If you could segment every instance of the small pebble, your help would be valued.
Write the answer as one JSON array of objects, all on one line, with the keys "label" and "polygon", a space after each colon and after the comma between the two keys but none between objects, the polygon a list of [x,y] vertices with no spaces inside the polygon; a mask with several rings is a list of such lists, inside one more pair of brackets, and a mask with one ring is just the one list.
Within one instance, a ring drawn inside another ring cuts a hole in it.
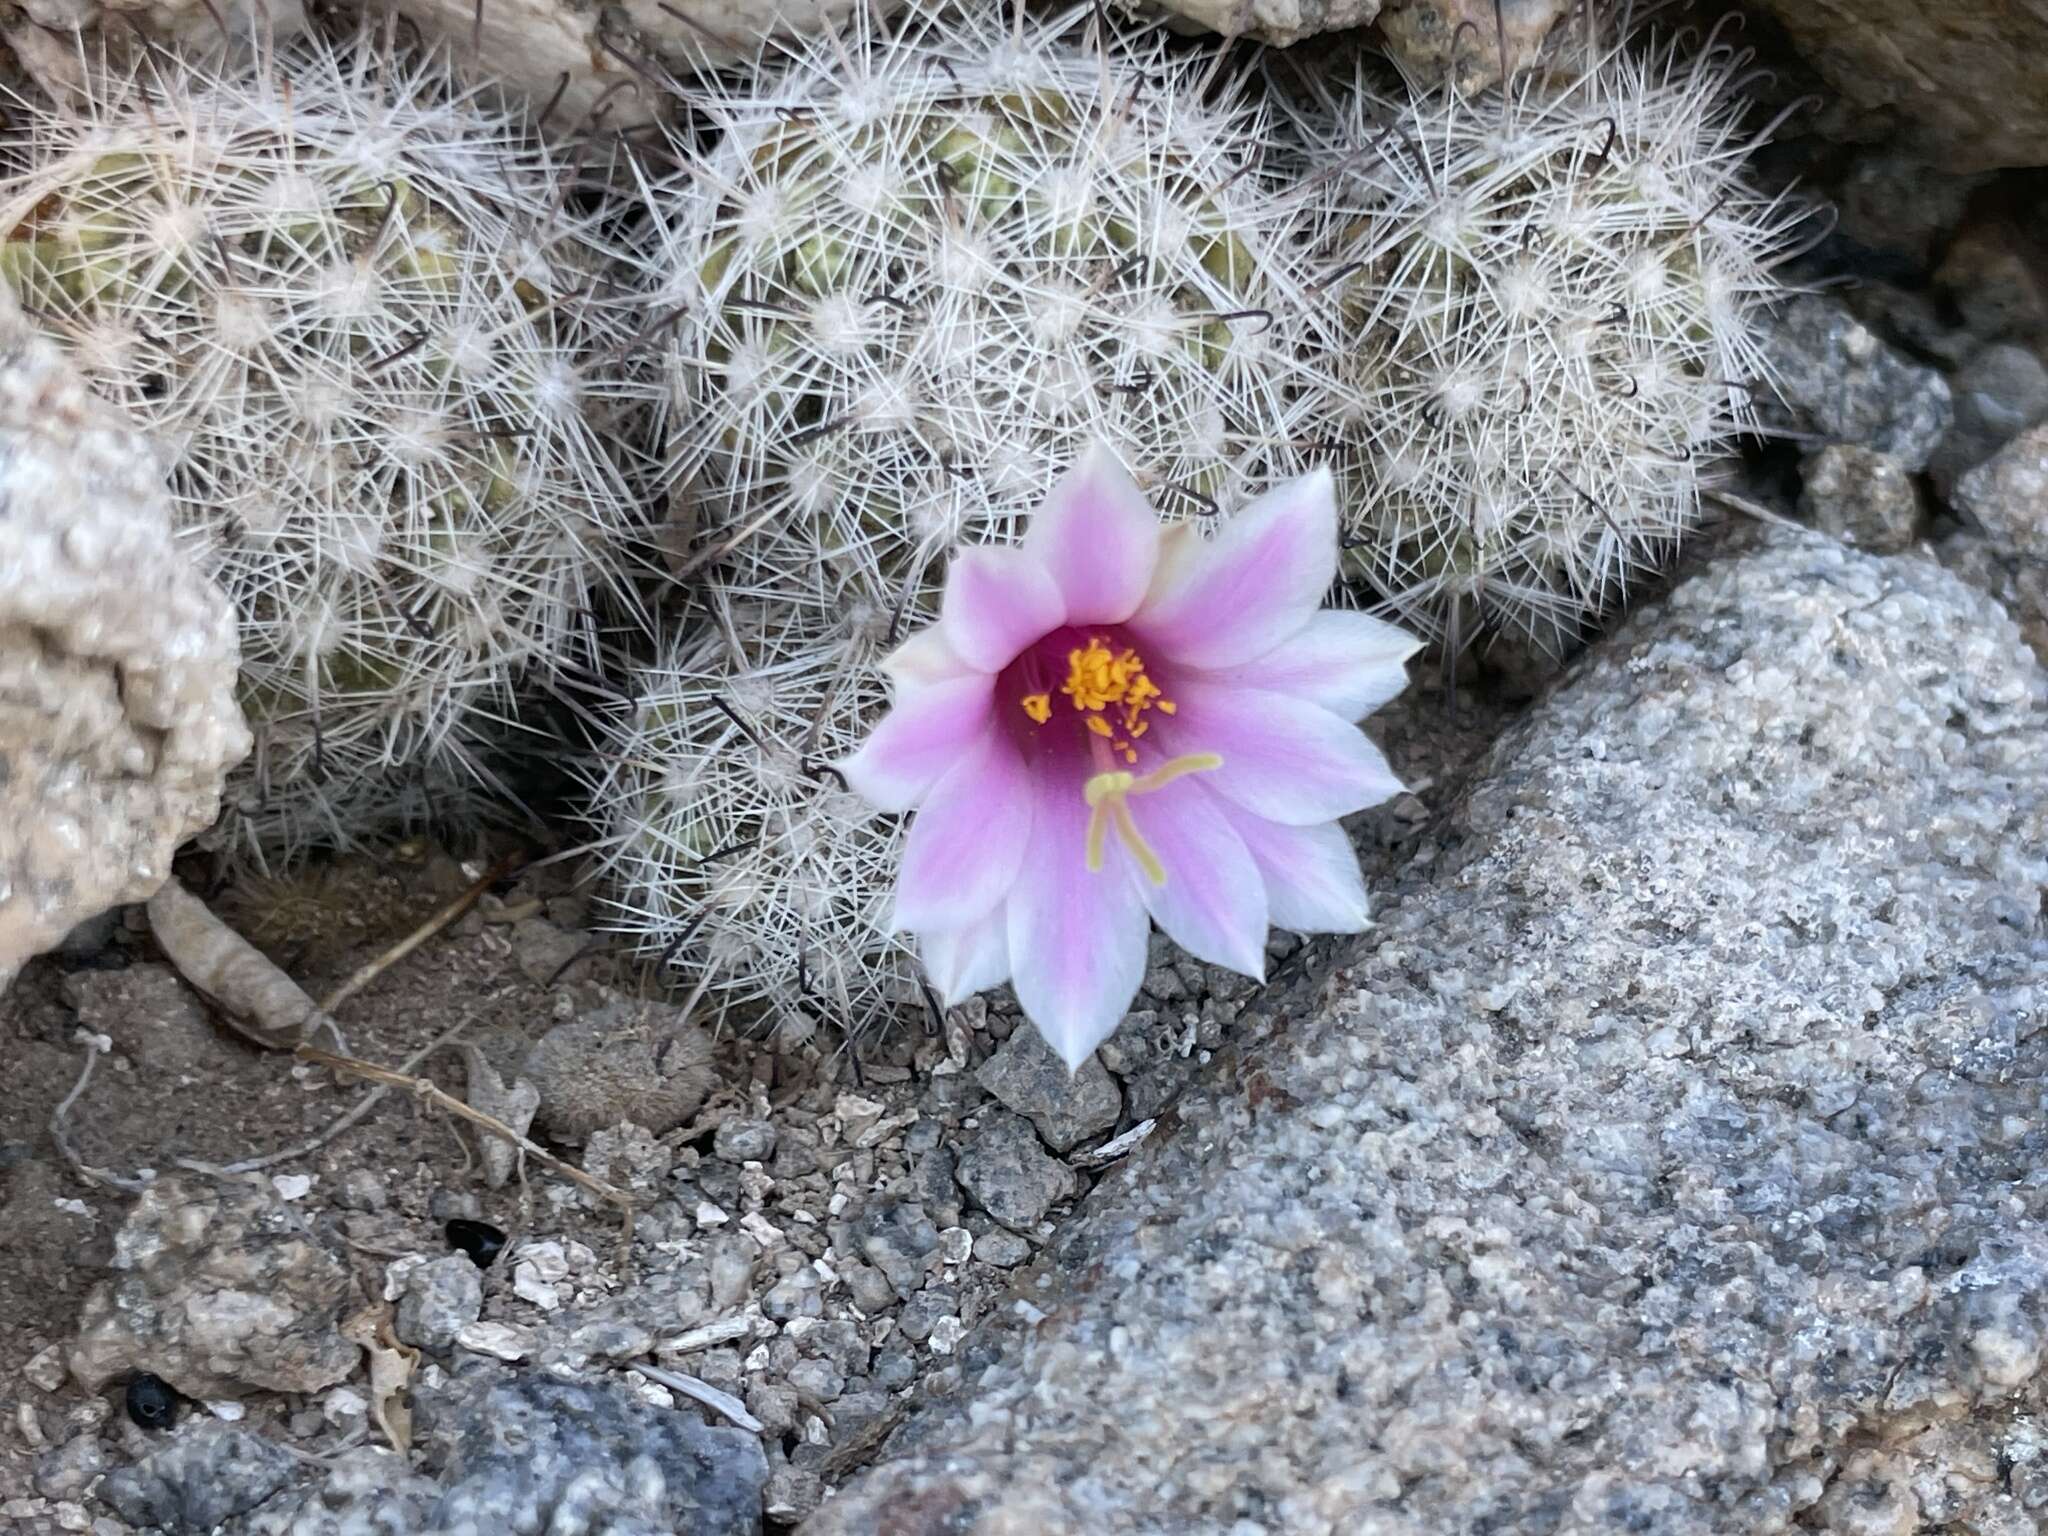
[{"label": "small pebble", "polygon": [[531,1335],[525,1330],[501,1323],[479,1322],[470,1324],[461,1330],[458,1340],[462,1347],[475,1353],[488,1355],[511,1363],[524,1359],[531,1349]]},{"label": "small pebble", "polygon": [[52,1345],[35,1354],[24,1367],[23,1374],[32,1384],[48,1392],[59,1391],[68,1375],[59,1346]]},{"label": "small pebble", "polygon": [[736,1118],[721,1122],[714,1134],[713,1149],[718,1158],[731,1163],[764,1162],[774,1154],[778,1141],[778,1132],[773,1124],[765,1120]]},{"label": "small pebble", "polygon": [[1031,1250],[1028,1241],[1023,1237],[1006,1229],[996,1228],[974,1240],[972,1251],[973,1257],[983,1263],[1008,1269],[1029,1260]]},{"label": "small pebble", "polygon": [[941,1230],[939,1240],[939,1253],[944,1263],[956,1265],[965,1263],[973,1253],[974,1241],[973,1234],[963,1227],[953,1226]]}]

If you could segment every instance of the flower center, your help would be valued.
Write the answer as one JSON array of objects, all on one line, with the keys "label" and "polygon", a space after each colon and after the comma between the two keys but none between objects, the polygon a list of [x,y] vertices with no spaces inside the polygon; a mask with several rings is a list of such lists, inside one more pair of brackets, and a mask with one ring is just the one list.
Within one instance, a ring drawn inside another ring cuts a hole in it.
[{"label": "flower center", "polygon": [[[1132,765],[1138,760],[1134,743],[1148,731],[1151,723],[1143,717],[1154,708],[1166,716],[1175,713],[1176,706],[1147,674],[1144,662],[1136,650],[1127,646],[1118,651],[1099,635],[1067,652],[1068,674],[1059,691],[1083,717],[1087,730],[1110,743],[1110,749]],[[1045,691],[1024,695],[1019,702],[1027,716],[1040,727],[1050,722],[1053,711],[1052,693]]]}]

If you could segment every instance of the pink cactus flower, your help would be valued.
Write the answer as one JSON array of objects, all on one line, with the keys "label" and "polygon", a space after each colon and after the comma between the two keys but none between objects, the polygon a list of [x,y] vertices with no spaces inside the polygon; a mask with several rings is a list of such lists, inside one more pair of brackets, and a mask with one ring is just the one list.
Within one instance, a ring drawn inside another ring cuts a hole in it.
[{"label": "pink cactus flower", "polygon": [[950,564],[938,622],[912,636],[883,663],[897,688],[893,708],[841,770],[852,788],[884,811],[913,812],[896,893],[895,927],[914,933],[931,979],[947,1006],[1009,980],[1027,1016],[1074,1071],[1116,1027],[1142,982],[1151,923],[1198,958],[1263,980],[1268,925],[1306,932],[1360,932],[1369,907],[1355,852],[1337,818],[1384,801],[1402,787],[1355,722],[1401,691],[1416,638],[1362,614],[1320,608],[1335,576],[1339,540],[1331,477],[1323,470],[1273,488],[1204,539],[1191,524],[1163,528],[1142,493],[1108,451],[1097,447],[1053,489],[1018,547],[969,547]]}]

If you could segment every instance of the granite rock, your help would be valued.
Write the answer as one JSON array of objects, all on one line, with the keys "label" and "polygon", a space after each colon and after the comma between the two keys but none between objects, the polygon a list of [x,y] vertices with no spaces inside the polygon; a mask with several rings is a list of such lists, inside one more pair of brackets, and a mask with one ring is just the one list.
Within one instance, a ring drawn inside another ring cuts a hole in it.
[{"label": "granite rock", "polygon": [[131,1370],[151,1371],[188,1396],[205,1399],[242,1396],[252,1390],[314,1393],[348,1378],[361,1352],[337,1330],[353,1299],[349,1270],[297,1213],[265,1188],[163,1176],[143,1190],[116,1235],[109,1276],[89,1293],[67,1359],[72,1374],[86,1391],[94,1391]]},{"label": "granite rock", "polygon": [[1434,0],[1386,0],[1376,20],[1384,47],[1418,78],[1431,81],[1448,78],[1455,67],[1455,87],[1464,92],[1475,92],[1499,82],[1503,54],[1510,74],[1517,73],[1534,60],[1554,25],[1571,7],[1565,0]]},{"label": "granite rock", "polygon": [[132,1526],[162,1530],[174,1536],[206,1536],[227,1521],[259,1506],[285,1483],[295,1468],[294,1458],[282,1446],[255,1433],[207,1419],[197,1419],[175,1437],[134,1464],[109,1473],[99,1486],[98,1497]]},{"label": "granite rock", "polygon": [[1910,546],[1918,534],[1921,517],[1920,498],[1910,475],[1898,459],[1873,449],[1847,444],[1828,444],[1807,457],[1802,467],[1801,511],[1815,527],[1864,549],[1893,553]]},{"label": "granite rock", "polygon": [[1048,1155],[1028,1121],[1007,1111],[995,1110],[982,1113],[978,1127],[971,1133],[957,1167],[960,1185],[980,1208],[1008,1227],[1025,1231],[1037,1225],[1056,1204],[1075,1195],[1079,1183],[1071,1169]]},{"label": "granite rock", "polygon": [[1953,496],[1956,507],[1999,549],[2034,562],[2048,561],[2048,422],[2023,432],[1957,482]]},{"label": "granite rock", "polygon": [[2022,636],[2044,664],[2048,666],[2048,564],[2014,555],[1980,534],[1963,532],[1945,539],[1934,551],[1941,563],[1998,601],[2020,627]]},{"label": "granite rock", "polygon": [[1922,470],[1954,418],[1949,386],[1940,372],[1915,364],[1872,332],[1844,305],[1819,295],[1803,295],[1788,303],[1770,322],[1765,344],[1782,400],[1760,393],[1757,402],[1759,418],[1767,427],[1813,435],[1827,441],[1865,446],[1894,456],[1910,471]]},{"label": "granite rock", "polygon": [[769,1470],[758,1436],[732,1427],[706,1425],[693,1411],[654,1408],[611,1381],[581,1382],[478,1366],[438,1385],[416,1389],[416,1469],[396,1457],[358,1450],[302,1477],[253,1512],[228,1524],[224,1536],[471,1536],[481,1532],[536,1531],[561,1536],[757,1536]]},{"label": "granite rock", "polygon": [[[987,1362],[899,1431],[881,1461],[812,1517],[806,1536],[956,1532],[1632,1533],[1660,1536],[1934,1529],[1955,1502],[2009,1491],[1959,1492],[1940,1474],[1972,1466],[1964,1447],[1879,1467],[1860,1457],[1944,1423],[2015,1424],[2039,1413],[2048,1321],[2048,1195],[2039,1085],[2048,1068],[2048,680],[1999,607],[1929,559],[1871,557],[1814,535],[1773,531],[1639,613],[1505,734],[1377,908],[1373,935],[1307,951],[1240,1020],[1236,1039],[1157,1133],[1111,1174],[1057,1240],[1030,1315],[994,1325]],[[1919,1525],[1852,1523],[1864,1481]]]},{"label": "granite rock", "polygon": [[2035,350],[2009,343],[1993,343],[1974,354],[1951,379],[1955,420],[1928,464],[1929,477],[1943,497],[1950,497],[1959,478],[1985,461],[2018,434],[2048,418],[2048,367]]},{"label": "granite rock", "polygon": [[405,1288],[397,1305],[393,1331],[401,1342],[433,1352],[451,1349],[464,1328],[480,1319],[483,1295],[481,1274],[473,1260],[462,1254],[449,1254],[413,1268],[405,1276]]},{"label": "granite rock", "polygon": [[654,1409],[611,1381],[573,1383],[537,1374],[481,1374],[452,1381],[440,1394],[422,1394],[420,1422],[428,1465],[437,1471],[442,1485],[432,1523],[442,1528],[503,1526],[512,1529],[665,1533],[688,1530],[695,1536],[753,1536],[760,1524],[762,1493],[769,1471],[758,1435],[734,1427],[706,1425],[694,1410]]},{"label": "granite rock", "polygon": [[1121,1092],[1105,1067],[1092,1055],[1077,1073],[1071,1073],[1034,1028],[1019,1028],[977,1071],[977,1081],[1005,1107],[1030,1119],[1047,1145],[1057,1152],[1065,1153],[1087,1138],[1115,1126],[1122,1108]]},{"label": "granite rock", "polygon": [[[473,0],[397,0],[388,5],[435,39],[448,43],[476,78],[499,81],[553,106],[550,121],[564,130],[601,121],[609,128],[653,122],[668,105],[662,92],[649,86],[668,72],[687,78],[691,69],[753,60],[764,41],[840,26],[856,0],[626,0],[610,5],[591,0],[499,0],[479,11]],[[891,0],[875,0],[876,11],[894,10]]]},{"label": "granite rock", "polygon": [[0,988],[25,958],[59,943],[74,926],[114,905],[145,900],[164,881],[177,845],[214,822],[226,772],[247,753],[251,739],[234,693],[239,654],[234,615],[225,597],[178,548],[157,453],[113,408],[90,394],[54,350],[28,333],[10,300],[0,300]]}]

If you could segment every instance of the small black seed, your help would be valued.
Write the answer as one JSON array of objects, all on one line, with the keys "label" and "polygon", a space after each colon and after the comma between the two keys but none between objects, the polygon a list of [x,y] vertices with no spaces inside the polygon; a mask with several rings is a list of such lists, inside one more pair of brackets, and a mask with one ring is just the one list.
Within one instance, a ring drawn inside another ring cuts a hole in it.
[{"label": "small black seed", "polygon": [[177,1395],[162,1379],[151,1373],[137,1373],[128,1382],[125,1394],[125,1405],[130,1418],[139,1426],[150,1430],[168,1428],[176,1416]]},{"label": "small black seed", "polygon": [[464,1253],[481,1269],[489,1268],[506,1243],[506,1233],[489,1223],[463,1218],[454,1218],[446,1223],[445,1232],[450,1245]]}]

